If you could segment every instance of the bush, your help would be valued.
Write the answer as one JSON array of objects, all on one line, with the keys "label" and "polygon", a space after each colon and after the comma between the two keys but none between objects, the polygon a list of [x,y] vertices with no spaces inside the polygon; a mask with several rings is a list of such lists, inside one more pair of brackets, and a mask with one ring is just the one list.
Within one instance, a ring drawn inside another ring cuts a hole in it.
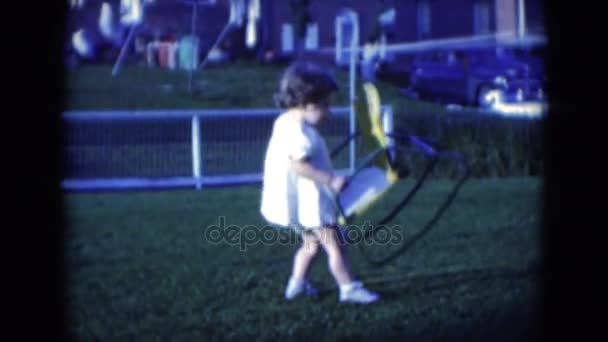
[{"label": "bush", "polygon": [[[441,148],[462,152],[470,162],[472,177],[540,176],[543,171],[542,144],[542,121],[524,118],[510,118],[492,115],[486,115],[478,113],[424,112],[409,113],[397,112],[395,116],[395,128],[397,132],[406,132],[437,141]],[[454,165],[447,163],[439,163],[434,175],[443,177],[456,175]],[[421,171],[423,160],[412,159],[412,169]]]}]

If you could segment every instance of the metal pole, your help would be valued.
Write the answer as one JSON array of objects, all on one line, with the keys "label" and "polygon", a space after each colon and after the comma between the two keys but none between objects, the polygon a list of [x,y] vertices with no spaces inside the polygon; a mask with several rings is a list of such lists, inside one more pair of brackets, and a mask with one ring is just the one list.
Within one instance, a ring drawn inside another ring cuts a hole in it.
[{"label": "metal pole", "polygon": [[204,69],[207,63],[208,63],[209,57],[212,51],[224,40],[225,36],[229,33],[232,28],[233,23],[228,23],[227,25],[222,32],[220,36],[216,41],[207,54],[205,58],[200,64],[199,68]]},{"label": "metal pole", "polygon": [[335,21],[336,42],[335,45],[335,59],[336,65],[341,65],[342,43],[342,17],[340,16],[339,15]]},{"label": "metal pole", "polygon": [[[194,44],[192,47],[192,65],[188,66],[189,68],[189,76],[188,91],[191,95],[192,93],[193,72],[194,70],[196,65],[197,67],[199,63],[195,63],[196,55],[196,51],[194,48]],[[195,35],[195,29],[196,25],[197,17],[198,2],[196,0],[193,4],[192,16],[191,37],[193,39]]]},{"label": "metal pole", "polygon": [[[357,13],[351,13],[352,28],[350,65],[350,125],[349,134],[352,135],[356,133],[356,112],[355,114],[356,106],[356,69],[358,53],[359,29]],[[352,173],[355,169],[356,149],[355,139],[352,139],[350,145],[350,164],[349,166]]]},{"label": "metal pole", "polygon": [[136,25],[133,25],[130,30],[127,39],[123,45],[119,56],[113,68],[112,72],[112,76],[114,77],[119,73],[120,69],[120,67],[126,55],[126,52],[129,45],[134,36]]},{"label": "metal pole", "polygon": [[518,0],[518,37],[520,38],[526,35],[526,31],[525,8],[525,0]]}]

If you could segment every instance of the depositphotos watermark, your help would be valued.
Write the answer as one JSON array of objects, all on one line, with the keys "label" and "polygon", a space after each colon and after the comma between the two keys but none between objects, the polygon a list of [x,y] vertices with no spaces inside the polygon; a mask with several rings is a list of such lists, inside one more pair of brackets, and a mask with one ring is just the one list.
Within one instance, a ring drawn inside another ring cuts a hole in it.
[{"label": "depositphotos watermark", "polygon": [[[218,218],[218,224],[211,225],[204,228],[204,241],[211,244],[225,244],[233,246],[239,246],[240,251],[246,251],[247,247],[258,244],[269,245],[294,245],[298,244],[302,241],[299,229],[295,229],[270,225],[259,226],[253,225],[226,225],[226,219],[223,215]],[[339,229],[343,238],[341,243],[354,244],[364,243],[368,245],[399,245],[404,239],[402,227],[398,225],[383,225],[375,226],[367,221],[361,225],[353,225],[341,226]]]}]

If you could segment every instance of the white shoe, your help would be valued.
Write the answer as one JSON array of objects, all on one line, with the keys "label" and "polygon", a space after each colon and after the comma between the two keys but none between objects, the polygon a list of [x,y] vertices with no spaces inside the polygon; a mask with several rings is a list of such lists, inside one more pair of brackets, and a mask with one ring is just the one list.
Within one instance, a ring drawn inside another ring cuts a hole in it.
[{"label": "white shoe", "polygon": [[370,291],[365,288],[361,282],[357,281],[351,284],[347,285],[345,289],[340,289],[339,302],[350,302],[354,303],[367,304],[375,302],[379,300],[380,296],[376,293]]},{"label": "white shoe", "polygon": [[290,279],[286,288],[285,293],[285,297],[287,300],[291,300],[304,293],[308,296],[313,296],[317,295],[318,291],[313,287],[312,287],[308,281],[301,281],[297,282]]}]

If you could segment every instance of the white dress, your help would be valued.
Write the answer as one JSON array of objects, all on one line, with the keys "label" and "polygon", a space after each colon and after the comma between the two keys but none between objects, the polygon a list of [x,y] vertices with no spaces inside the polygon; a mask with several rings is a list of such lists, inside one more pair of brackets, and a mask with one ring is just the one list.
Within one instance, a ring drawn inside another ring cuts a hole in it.
[{"label": "white dress", "polygon": [[323,186],[311,180],[297,175],[290,167],[291,160],[299,160],[307,158],[315,168],[331,172],[332,168],[330,157],[325,141],[313,126],[297,121],[283,113],[275,120],[264,163],[264,172],[261,205],[261,213],[268,222],[282,226],[293,226],[307,229],[331,225],[336,223],[336,211],[330,195],[320,187]]}]

